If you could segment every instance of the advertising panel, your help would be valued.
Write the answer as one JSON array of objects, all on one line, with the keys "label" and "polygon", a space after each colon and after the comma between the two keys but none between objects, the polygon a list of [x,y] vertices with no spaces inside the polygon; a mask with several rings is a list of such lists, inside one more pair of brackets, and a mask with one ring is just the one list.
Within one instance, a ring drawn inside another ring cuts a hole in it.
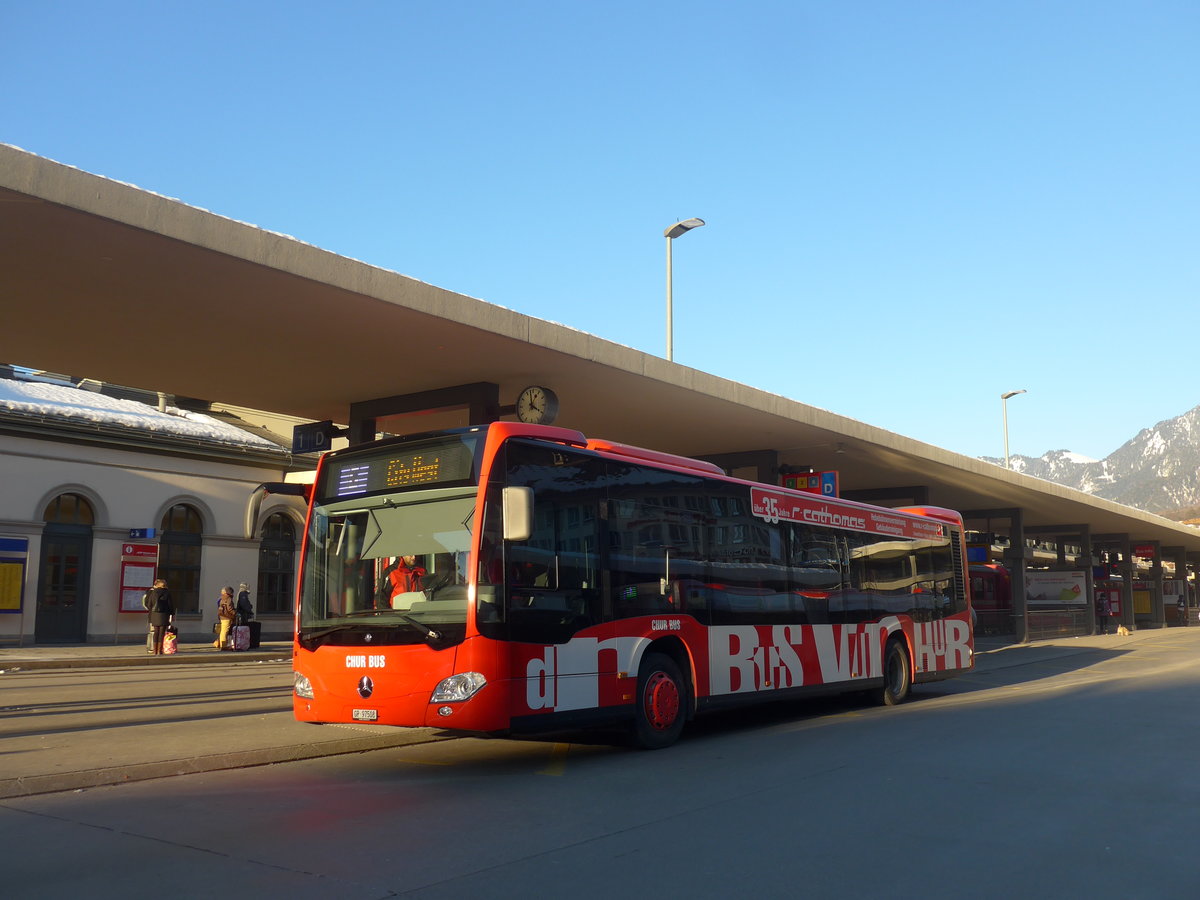
[{"label": "advertising panel", "polygon": [[1088,602],[1086,587],[1086,572],[1082,570],[1048,572],[1030,571],[1026,577],[1026,587],[1029,606],[1085,606]]}]

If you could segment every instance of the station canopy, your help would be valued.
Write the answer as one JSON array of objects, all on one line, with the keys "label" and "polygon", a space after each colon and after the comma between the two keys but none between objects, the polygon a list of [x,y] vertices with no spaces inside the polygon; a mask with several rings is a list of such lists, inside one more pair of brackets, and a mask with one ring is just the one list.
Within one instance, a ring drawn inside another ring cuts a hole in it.
[{"label": "station canopy", "polygon": [[[561,400],[558,424],[597,437],[695,457],[777,450],[780,465],[838,471],[843,493],[926,487],[930,504],[965,510],[1022,508],[1026,527],[1086,524],[1093,534],[1128,534],[1132,540],[1200,552],[1200,532],[1168,520],[1024,475],[571,329],[456,293],[8,146],[0,144],[0,291],[3,297],[2,362],[300,417],[346,423],[351,404],[481,382],[498,384],[500,404],[509,405],[526,385],[549,385]],[[470,424],[464,409],[442,409],[387,421],[389,432],[415,432]]]}]

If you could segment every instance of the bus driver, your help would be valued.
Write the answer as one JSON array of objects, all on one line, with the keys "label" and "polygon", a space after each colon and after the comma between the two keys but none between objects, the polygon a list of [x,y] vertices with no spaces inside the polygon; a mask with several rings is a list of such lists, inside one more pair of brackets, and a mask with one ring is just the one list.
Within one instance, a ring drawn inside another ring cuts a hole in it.
[{"label": "bus driver", "polygon": [[422,590],[421,580],[426,574],[425,568],[417,564],[415,555],[407,555],[396,559],[382,574],[376,596],[376,608],[385,609],[393,609],[393,599],[404,593]]}]

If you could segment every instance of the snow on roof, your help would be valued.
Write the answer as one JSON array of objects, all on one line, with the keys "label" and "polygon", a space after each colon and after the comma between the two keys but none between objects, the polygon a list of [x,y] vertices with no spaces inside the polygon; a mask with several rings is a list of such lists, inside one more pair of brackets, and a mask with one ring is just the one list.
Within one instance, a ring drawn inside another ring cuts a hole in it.
[{"label": "snow on roof", "polygon": [[203,414],[170,407],[163,411],[146,404],[67,386],[43,382],[24,382],[0,379],[0,412],[8,411],[29,416],[44,416],[80,424],[122,426],[140,431],[242,447],[283,450],[279,445]]}]

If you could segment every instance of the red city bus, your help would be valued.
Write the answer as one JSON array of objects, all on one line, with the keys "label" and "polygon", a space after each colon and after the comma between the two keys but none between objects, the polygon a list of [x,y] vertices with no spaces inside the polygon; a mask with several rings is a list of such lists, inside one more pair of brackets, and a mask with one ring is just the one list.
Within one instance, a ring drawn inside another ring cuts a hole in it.
[{"label": "red city bus", "polygon": [[973,649],[962,524],[959,514],[939,508],[884,509],[731,478],[710,463],[599,440],[562,428],[497,422],[487,426],[375,442],[324,455],[317,471],[303,544],[294,654],[294,713],[299,721],[368,722],[500,735],[626,724],[641,747],[667,747],[696,712],[734,704],[841,691],[870,691],[889,706],[905,700],[912,684],[942,679],[972,668]]}]

